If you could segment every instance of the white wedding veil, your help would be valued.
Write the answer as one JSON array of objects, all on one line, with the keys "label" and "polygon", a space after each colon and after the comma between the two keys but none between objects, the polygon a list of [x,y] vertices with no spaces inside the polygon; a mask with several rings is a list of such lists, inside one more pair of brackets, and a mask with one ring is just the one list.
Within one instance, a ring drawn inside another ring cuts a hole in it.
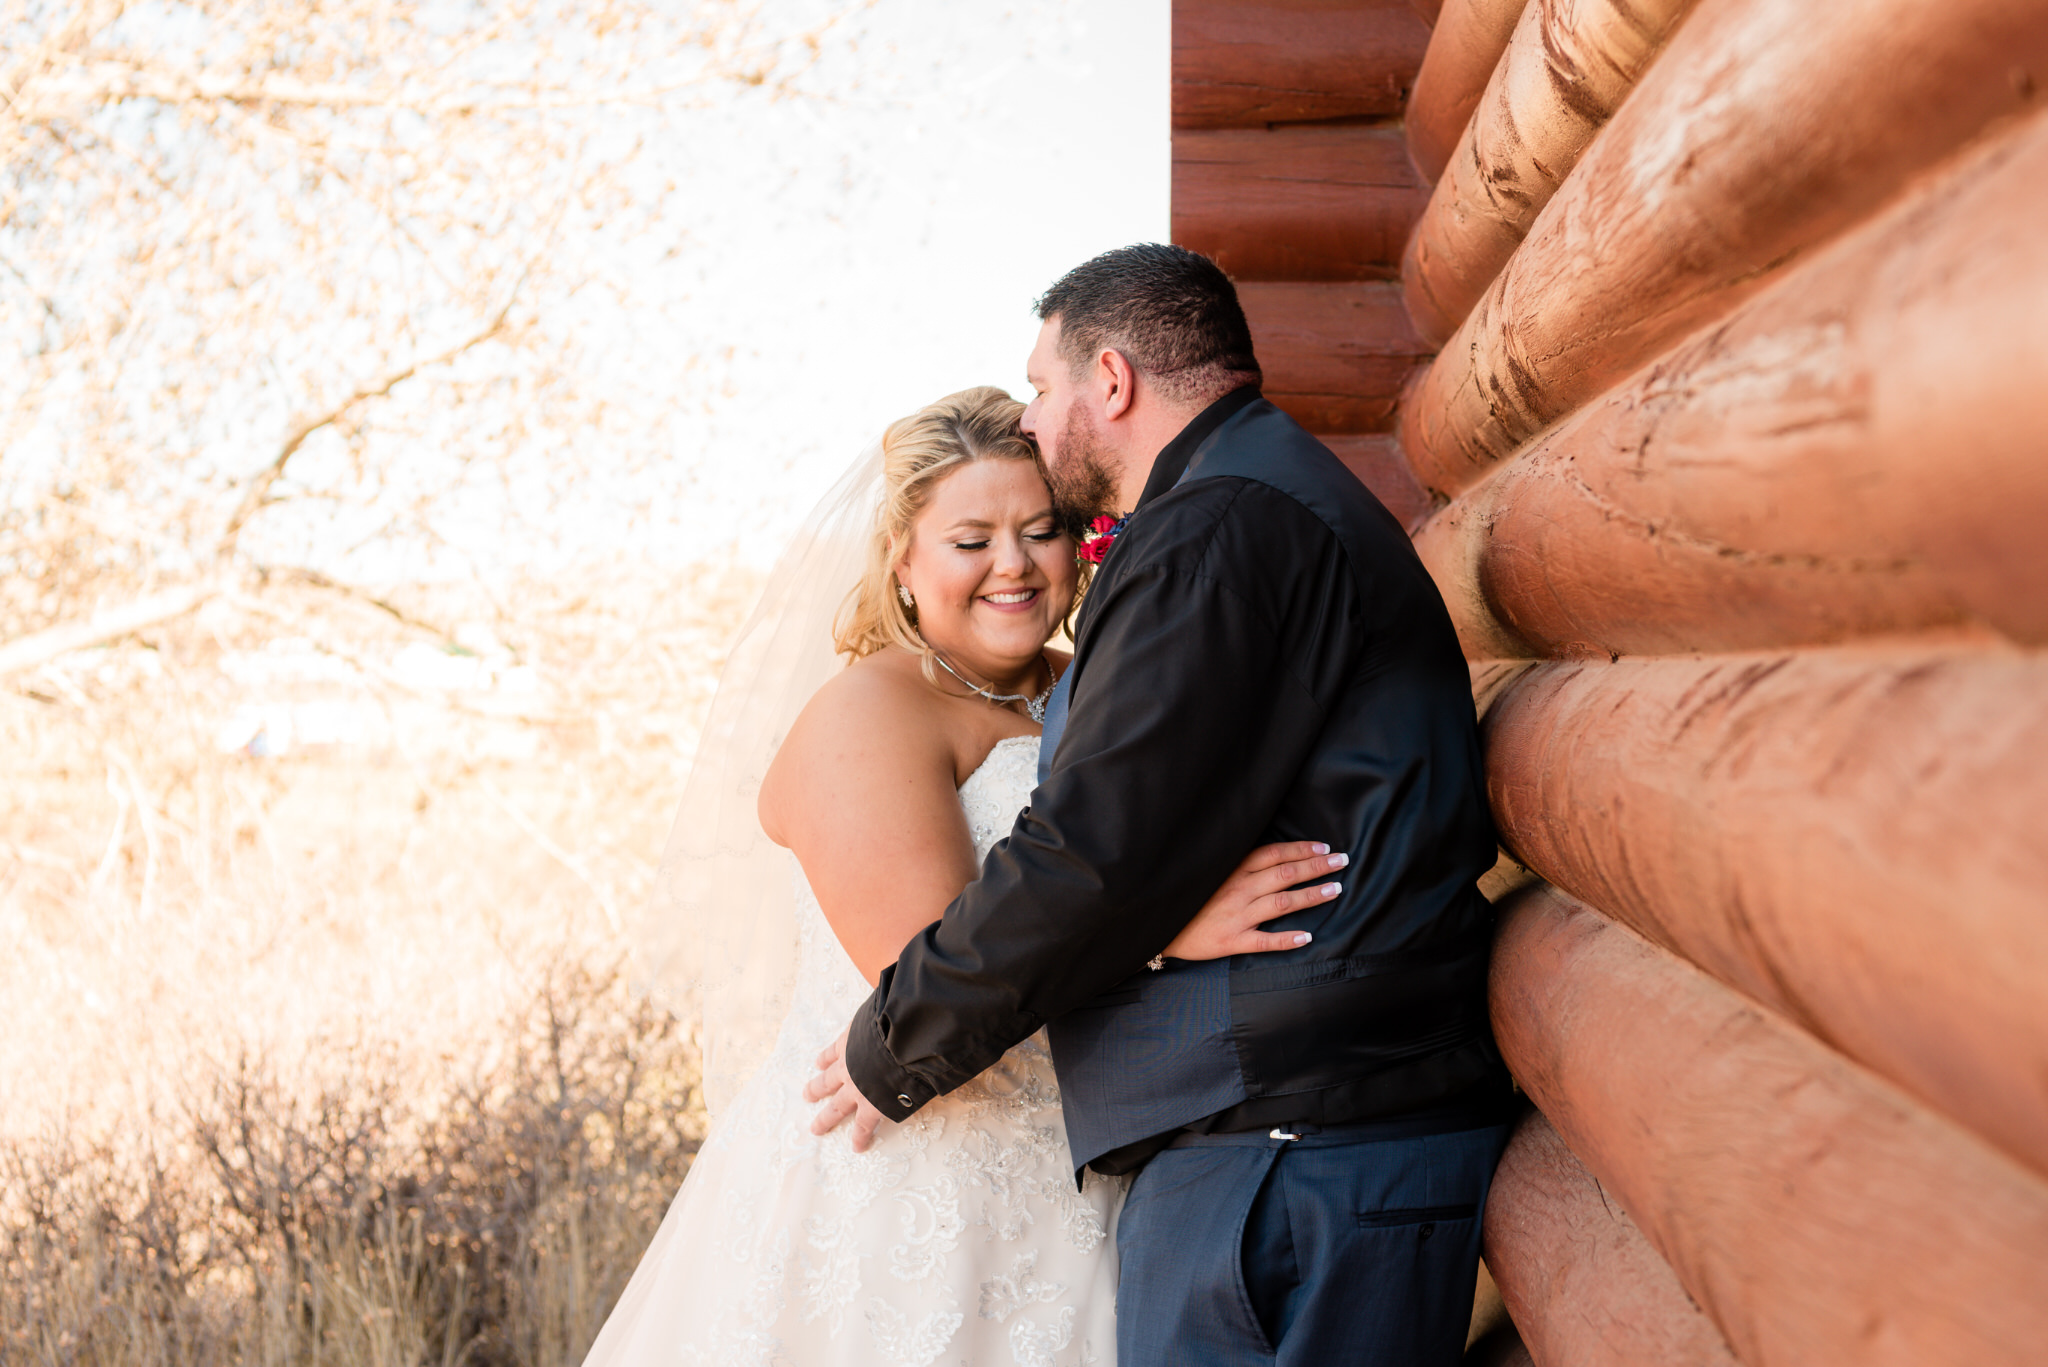
[{"label": "white wedding veil", "polygon": [[729,1103],[769,1054],[790,1000],[797,962],[794,878],[789,855],[762,832],[755,809],[762,781],[789,728],[813,693],[844,665],[833,649],[834,622],[861,579],[880,503],[883,465],[878,444],[841,476],[810,514],[776,566],[726,661],[648,903],[633,930],[637,980],[684,1014],[699,1013],[706,1106],[715,1114]]}]

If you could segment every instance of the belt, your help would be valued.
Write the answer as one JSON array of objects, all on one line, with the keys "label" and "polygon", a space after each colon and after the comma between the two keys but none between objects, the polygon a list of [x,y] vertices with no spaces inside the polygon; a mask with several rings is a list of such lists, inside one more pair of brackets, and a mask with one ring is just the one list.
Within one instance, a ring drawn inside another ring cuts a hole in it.
[{"label": "belt", "polygon": [[1273,1127],[1270,1131],[1250,1131],[1204,1134],[1182,1131],[1168,1144],[1168,1148],[1233,1147],[1273,1148],[1278,1147],[1317,1148],[1388,1141],[1493,1128],[1506,1123],[1506,1118],[1476,1123],[1468,1116],[1447,1125],[1445,1116],[1437,1114],[1334,1126],[1297,1123]]}]

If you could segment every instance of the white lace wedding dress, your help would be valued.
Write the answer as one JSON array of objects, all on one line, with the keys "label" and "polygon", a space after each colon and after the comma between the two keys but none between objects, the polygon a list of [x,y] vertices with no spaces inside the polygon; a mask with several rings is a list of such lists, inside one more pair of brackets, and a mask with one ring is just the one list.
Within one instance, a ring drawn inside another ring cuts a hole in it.
[{"label": "white lace wedding dress", "polygon": [[[814,1107],[799,1095],[818,1051],[842,1030],[870,990],[836,940],[794,860],[801,955],[794,1000],[770,1058],[718,1120],[585,1367],[731,1367],[753,1363],[792,1367],[1076,1367],[1114,1363],[1115,1223],[1124,1187],[1093,1174],[1076,1190],[1054,1074],[1042,1034],[1014,1048],[974,1082],[928,1105],[901,1127],[884,1126],[867,1154],[853,1153],[845,1127],[819,1140],[808,1133]],[[959,790],[979,858],[1007,833],[1033,787],[1039,742],[1031,737],[1001,741]]]}]

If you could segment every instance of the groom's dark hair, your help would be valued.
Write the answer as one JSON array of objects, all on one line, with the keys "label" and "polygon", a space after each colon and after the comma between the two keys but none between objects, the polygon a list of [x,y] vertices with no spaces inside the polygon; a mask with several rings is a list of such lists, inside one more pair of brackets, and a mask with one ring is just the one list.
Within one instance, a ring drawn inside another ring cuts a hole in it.
[{"label": "groom's dark hair", "polygon": [[1262,380],[1249,329],[1230,278],[1209,258],[1179,246],[1147,242],[1106,252],[1066,273],[1041,296],[1034,307],[1040,320],[1060,322],[1059,355],[1078,371],[1106,348],[1120,352],[1171,404],[1201,407],[1235,389]]}]

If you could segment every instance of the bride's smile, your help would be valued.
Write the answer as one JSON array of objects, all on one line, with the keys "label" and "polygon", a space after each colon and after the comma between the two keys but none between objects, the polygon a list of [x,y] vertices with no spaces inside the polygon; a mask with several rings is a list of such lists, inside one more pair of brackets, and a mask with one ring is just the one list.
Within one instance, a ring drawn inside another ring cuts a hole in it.
[{"label": "bride's smile", "polygon": [[998,693],[1037,693],[1047,682],[1043,648],[1072,606],[1078,580],[1073,541],[1056,518],[1048,490],[1034,463],[1022,460],[986,460],[964,465],[938,483],[912,525],[909,541],[894,567],[896,579],[914,602],[918,632],[956,671]]},{"label": "bride's smile", "polygon": [[[1041,1367],[1343,1362],[1448,1367],[1463,1357],[1489,1187],[1519,1104],[1485,1008],[1495,911],[1478,882],[1498,858],[1469,669],[1441,595],[1403,528],[1334,453],[1262,394],[1249,323],[1221,266],[1183,247],[1141,243],[1083,263],[1040,298],[1031,408],[991,385],[960,391],[899,420],[823,502],[784,558],[722,678],[661,877],[705,945],[706,1063],[752,1074],[712,1131],[586,1367],[773,1360],[819,1367],[1013,1362]],[[1351,859],[1315,836],[1358,837],[1366,856],[1349,884],[1327,880]],[[1059,496],[1048,486],[1046,458],[1094,467]],[[1047,644],[1086,590],[1072,656]],[[1084,550],[1058,508],[1093,508]]]},{"label": "bride's smile", "polygon": [[[933,932],[1026,810],[1039,779],[1041,733],[1066,653],[1046,647],[1087,580],[1019,421],[1024,406],[992,386],[952,395],[890,426],[872,476],[843,486],[875,504],[857,551],[860,577],[850,596],[838,574],[812,571],[831,528],[859,524],[829,497],[778,570],[760,621],[772,624],[735,647],[691,782],[711,820],[678,823],[689,859],[704,944],[720,954],[701,974],[710,1065],[746,1082],[720,1104],[687,1182],[585,1367],[643,1367],[681,1362],[791,1362],[816,1367],[945,1362],[1114,1365],[1121,1180],[1076,1176],[1057,1077],[1042,1032],[1017,1040],[972,1079],[871,1140],[810,1112],[812,1073],[845,1047],[836,1035],[915,937]],[[1254,850],[1175,937],[1161,936],[1164,954],[1192,961],[1301,949],[1311,935],[1257,927],[1335,897],[1342,856],[1303,840]],[[819,679],[792,720],[782,681]],[[761,841],[731,819],[753,797]],[[851,662],[833,670],[827,648]]]}]

